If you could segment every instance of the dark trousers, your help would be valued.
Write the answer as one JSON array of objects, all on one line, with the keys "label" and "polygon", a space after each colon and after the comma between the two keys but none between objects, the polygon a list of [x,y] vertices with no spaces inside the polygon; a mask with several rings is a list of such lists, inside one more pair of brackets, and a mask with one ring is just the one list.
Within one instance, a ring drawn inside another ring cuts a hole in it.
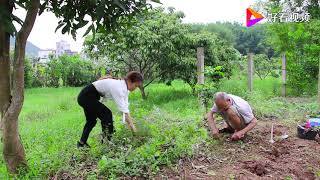
[{"label": "dark trousers", "polygon": [[97,118],[101,119],[102,135],[103,138],[107,137],[110,141],[110,139],[114,131],[112,112],[103,104],[99,101],[101,96],[94,86],[91,84],[87,86],[80,92],[80,93],[78,97],[78,104],[83,108],[86,119],[86,124],[85,124],[81,138],[81,142],[86,143],[89,135],[91,131],[95,126],[97,122]]}]

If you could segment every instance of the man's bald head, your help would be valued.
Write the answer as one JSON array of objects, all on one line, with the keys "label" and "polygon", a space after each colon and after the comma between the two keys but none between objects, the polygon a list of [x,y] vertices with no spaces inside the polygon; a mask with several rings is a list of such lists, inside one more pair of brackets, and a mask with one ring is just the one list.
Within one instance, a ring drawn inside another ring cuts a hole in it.
[{"label": "man's bald head", "polygon": [[214,101],[216,105],[218,108],[218,109],[222,110],[228,107],[229,105],[229,99],[230,99],[227,93],[225,92],[219,92],[215,93],[214,97]]}]

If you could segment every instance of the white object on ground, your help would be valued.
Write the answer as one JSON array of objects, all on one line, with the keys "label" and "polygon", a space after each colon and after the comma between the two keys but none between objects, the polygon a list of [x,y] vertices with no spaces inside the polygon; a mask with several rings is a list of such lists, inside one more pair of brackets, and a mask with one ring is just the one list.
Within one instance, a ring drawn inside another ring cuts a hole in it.
[{"label": "white object on ground", "polygon": [[289,136],[286,134],[285,134],[281,136],[282,140],[285,139],[287,139]]}]

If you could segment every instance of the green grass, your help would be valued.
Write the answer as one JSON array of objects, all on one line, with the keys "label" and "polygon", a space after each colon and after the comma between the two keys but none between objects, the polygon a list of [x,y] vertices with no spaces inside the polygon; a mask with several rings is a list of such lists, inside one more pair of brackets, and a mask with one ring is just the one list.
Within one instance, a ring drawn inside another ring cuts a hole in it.
[{"label": "green grass", "polygon": [[[93,147],[88,151],[79,151],[75,146],[81,134],[85,119],[81,108],[77,103],[76,98],[81,88],[45,88],[27,89],[23,109],[20,116],[20,133],[26,152],[29,168],[29,172],[18,175],[18,179],[28,179],[35,178],[46,179],[60,171],[67,172],[73,176],[95,179],[99,176],[114,178],[121,176],[138,176],[147,178],[153,176],[162,165],[170,166],[183,156],[191,156],[195,150],[194,145],[203,142],[212,143],[203,125],[203,109],[199,107],[197,97],[191,94],[191,90],[188,86],[180,81],[174,81],[172,86],[167,86],[163,84],[154,84],[147,88],[148,100],[142,100],[139,91],[130,94],[130,109],[139,130],[135,136],[121,123],[121,115],[112,101],[105,104],[113,110],[116,130],[112,143],[101,145],[99,136],[101,129],[99,122],[90,135],[88,143]],[[224,81],[219,89],[248,99],[258,117],[262,119],[269,116],[274,116],[294,123],[303,117],[304,113],[316,112],[317,104],[312,100],[292,103],[286,99],[277,97],[280,92],[280,79],[268,78],[264,80],[256,79],[254,87],[255,91],[251,93],[247,92],[245,79],[240,80],[236,79]],[[1,153],[0,158],[0,176],[8,177]]]},{"label": "green grass", "polygon": [[[206,138],[206,131],[202,128],[198,127],[202,118],[201,110],[198,106],[197,99],[193,97],[189,89],[186,85],[180,82],[176,82],[171,88],[161,84],[153,85],[147,89],[149,100],[142,100],[138,91],[130,94],[130,107],[132,115],[139,129],[139,133],[135,136],[121,123],[121,116],[116,107],[112,102],[106,102],[107,106],[111,108],[114,113],[114,119],[117,131],[113,139],[113,144],[105,145],[99,145],[99,134],[101,130],[99,123],[94,129],[89,138],[89,144],[93,146],[89,152],[82,152],[76,149],[76,143],[80,137],[85,120],[81,107],[76,103],[76,98],[81,88],[47,88],[27,89],[23,108],[20,118],[20,134],[26,151],[29,168],[29,173],[19,176],[26,179],[34,177],[46,178],[51,175],[60,170],[67,171],[77,176],[79,172],[79,164],[88,163],[93,163],[98,164],[97,171],[90,175],[96,178],[97,174],[112,177],[123,175],[129,175],[150,176],[158,169],[160,165],[167,165],[173,162],[179,157],[185,155],[191,155],[193,150],[192,145]],[[7,175],[2,156],[0,154],[0,175]]]}]

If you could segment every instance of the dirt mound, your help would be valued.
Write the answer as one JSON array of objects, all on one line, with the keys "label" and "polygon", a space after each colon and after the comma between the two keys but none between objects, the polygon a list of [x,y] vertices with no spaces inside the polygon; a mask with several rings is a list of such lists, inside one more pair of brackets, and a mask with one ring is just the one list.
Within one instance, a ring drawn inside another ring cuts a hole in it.
[{"label": "dirt mound", "polygon": [[241,162],[243,163],[242,168],[249,170],[250,172],[259,176],[263,176],[269,173],[270,173],[271,169],[269,168],[271,168],[270,164],[262,161],[244,161],[246,162]]},{"label": "dirt mound", "polygon": [[[256,128],[253,132],[254,132],[254,137],[265,136],[269,138],[270,140],[272,123],[265,123],[265,125],[264,127],[260,127]],[[274,136],[281,136],[289,133],[289,127],[288,127],[281,125],[277,124],[273,124],[273,132]]]},{"label": "dirt mound", "polygon": [[[217,144],[209,145],[203,144],[197,155],[190,159],[184,159],[180,161],[179,166],[173,169],[163,168],[156,179],[164,175],[166,178],[173,179],[255,179],[300,179],[307,180],[320,179],[320,144],[315,141],[305,140],[297,138],[294,126],[290,128],[286,126],[274,123],[274,137],[275,143],[270,143],[271,122],[259,122],[259,125],[241,142],[236,142],[228,141],[228,136]],[[286,134],[290,136],[287,138],[282,138]]]}]

